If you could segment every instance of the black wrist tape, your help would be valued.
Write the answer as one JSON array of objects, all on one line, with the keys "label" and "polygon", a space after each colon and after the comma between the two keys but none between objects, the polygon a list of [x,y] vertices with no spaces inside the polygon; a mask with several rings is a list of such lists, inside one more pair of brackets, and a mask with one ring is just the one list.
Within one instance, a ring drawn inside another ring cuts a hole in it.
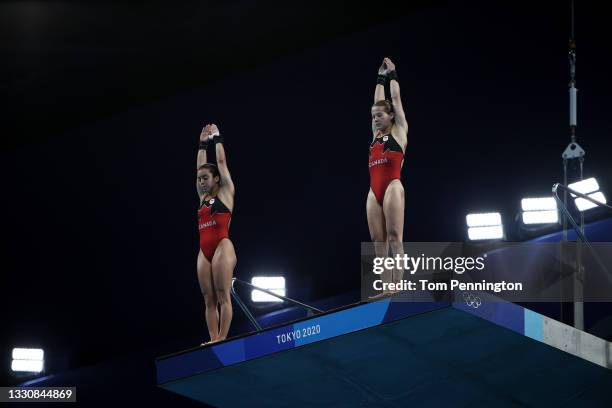
[{"label": "black wrist tape", "polygon": [[389,81],[394,80],[398,80],[397,72],[395,70],[388,72]]},{"label": "black wrist tape", "polygon": [[215,144],[219,143],[223,143],[224,141],[223,136],[220,134],[213,136],[213,143]]},{"label": "black wrist tape", "polygon": [[387,77],[385,75],[379,74],[378,75],[377,80],[377,84],[382,85],[384,86],[387,82]]}]

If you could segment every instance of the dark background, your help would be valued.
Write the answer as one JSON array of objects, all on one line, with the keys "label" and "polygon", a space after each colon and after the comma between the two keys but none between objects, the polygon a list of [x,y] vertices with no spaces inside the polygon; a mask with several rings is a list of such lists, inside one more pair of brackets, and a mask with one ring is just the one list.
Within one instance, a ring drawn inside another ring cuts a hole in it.
[{"label": "dark background", "polygon": [[[309,301],[358,288],[360,242],[369,240],[365,212],[368,187],[367,147],[371,137],[369,113],[378,65],[386,55],[396,62],[410,133],[402,179],[406,190],[405,241],[459,241],[465,239],[465,214],[475,211],[500,210],[512,240],[512,224],[522,196],[548,195],[553,182],[562,181],[561,153],[568,143],[568,72],[569,2],[378,2],[367,4],[323,1],[271,2],[239,1],[183,3],[27,1],[0,4],[2,118],[1,131],[2,331],[0,376],[8,383],[9,351],[14,346],[39,346],[63,362],[63,368],[86,365],[128,354],[143,347],[172,344],[178,339],[204,338],[202,303],[195,272],[197,248],[195,166],[199,132],[205,122],[216,122],[226,137],[226,152],[237,191],[231,234],[238,256],[237,276],[247,280],[254,274],[280,273],[288,277],[289,295]],[[596,176],[607,195],[611,195],[610,155],[612,126],[609,120],[612,62],[608,16],[592,4],[577,4],[576,17],[579,142],[586,149],[585,177]]]}]

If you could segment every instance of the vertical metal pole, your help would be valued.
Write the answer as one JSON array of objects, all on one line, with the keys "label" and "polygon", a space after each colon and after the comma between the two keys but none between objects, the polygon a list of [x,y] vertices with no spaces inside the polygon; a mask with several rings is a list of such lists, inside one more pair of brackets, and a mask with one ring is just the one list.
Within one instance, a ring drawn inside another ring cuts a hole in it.
[{"label": "vertical metal pole", "polygon": [[[560,263],[559,272],[560,286],[559,284],[560,292],[560,304],[559,302],[560,321],[564,323],[564,309],[565,289],[565,285],[563,285],[564,279],[564,269],[566,264],[564,257],[564,250],[563,252],[564,245],[568,240],[567,217],[564,211],[563,214],[563,228],[562,241],[560,247]],[[568,186],[568,168],[568,161],[565,157],[563,160],[564,182],[564,186]],[[567,196],[568,192],[564,188],[563,204],[566,209],[567,207]]]},{"label": "vertical metal pole", "polygon": [[235,291],[233,287],[233,285],[231,289],[231,294],[235,301],[239,306],[242,310],[250,322],[253,327],[258,331],[261,331],[262,329],[261,325],[259,324],[243,302]]},{"label": "vertical metal pole", "polygon": [[[564,213],[563,218],[563,229],[562,240],[567,242],[568,238],[567,225],[567,218]],[[568,185],[568,176],[567,171],[568,161],[567,159],[563,159],[563,166],[564,176],[563,181],[564,179],[563,185],[566,186]],[[564,189],[563,203],[566,208],[567,208],[567,190]]]},{"label": "vertical metal pole", "polygon": [[[583,301],[584,293],[584,280],[585,276],[584,271],[584,266],[582,260],[582,241],[577,239],[576,246],[576,268],[574,276],[574,327],[580,330],[584,330],[584,305]],[[580,210],[580,224],[579,229],[583,236],[584,234],[584,213]],[[579,157],[580,169],[580,180],[583,181],[583,167],[584,157]]]},{"label": "vertical metal pole", "polygon": [[[571,27],[568,56],[570,68],[569,97],[569,114],[570,136],[570,144],[562,156],[564,163],[564,182],[567,187],[568,183],[568,160],[572,160],[573,164],[577,158],[580,166],[580,180],[583,180],[583,174],[584,152],[576,142],[577,116],[577,92],[575,76],[576,72],[576,43],[574,35],[574,1],[571,0]],[[582,263],[582,243],[577,240],[576,245],[576,255],[574,265],[574,272],[572,281],[573,309],[573,317],[574,327],[584,330],[584,307],[583,303],[584,279],[584,269]],[[567,217],[564,213],[563,220],[563,241],[568,241],[567,222]],[[584,236],[584,216],[581,211],[580,230],[580,235]],[[567,209],[567,191],[564,191],[564,200],[563,204]],[[560,309],[563,316],[563,304]]]}]

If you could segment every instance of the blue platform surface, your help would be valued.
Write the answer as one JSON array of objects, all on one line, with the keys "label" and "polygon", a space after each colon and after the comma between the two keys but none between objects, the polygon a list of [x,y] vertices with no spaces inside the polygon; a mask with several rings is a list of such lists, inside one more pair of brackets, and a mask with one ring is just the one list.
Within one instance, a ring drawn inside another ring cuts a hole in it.
[{"label": "blue platform surface", "polygon": [[450,302],[435,302],[413,303],[387,300],[353,305],[287,324],[265,329],[259,332],[235,338],[210,346],[185,351],[169,356],[158,358],[156,362],[158,385],[196,374],[239,363],[281,351],[292,349],[312,343],[364,329],[416,314],[449,306]]},{"label": "blue platform surface", "polygon": [[[587,406],[612,406],[612,371],[542,343],[542,316],[516,305],[496,302],[477,310],[458,302],[451,305],[442,303],[420,304],[384,300],[351,307],[217,345],[157,359],[158,385],[170,391],[215,406],[323,406],[346,407],[361,406],[416,407],[459,406],[547,406],[564,407]],[[321,336],[278,344],[276,336],[293,328],[312,327],[321,324]]]}]

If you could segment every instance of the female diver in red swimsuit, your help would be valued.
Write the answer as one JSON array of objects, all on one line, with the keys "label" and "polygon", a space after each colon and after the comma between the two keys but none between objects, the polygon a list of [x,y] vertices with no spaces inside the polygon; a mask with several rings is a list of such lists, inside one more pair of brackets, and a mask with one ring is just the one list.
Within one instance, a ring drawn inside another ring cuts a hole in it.
[{"label": "female diver in red swimsuit", "polygon": [[[371,109],[373,139],[370,145],[369,156],[370,189],[367,197],[366,208],[369,229],[377,257],[387,257],[390,249],[393,257],[398,254],[403,254],[403,233],[405,197],[400,175],[407,143],[408,124],[404,113],[400,96],[400,89],[394,64],[389,58],[385,58],[378,72],[378,78],[374,98],[374,103]],[[402,270],[394,273],[385,273],[381,276],[382,282],[399,282],[402,278]],[[391,102],[385,99],[385,84],[390,81]],[[393,293],[386,289],[383,294]]]},{"label": "female diver in red swimsuit", "polygon": [[[197,180],[196,185],[200,203],[198,214],[198,225],[200,240],[200,248],[197,260],[197,273],[198,279],[205,303],[205,316],[210,338],[210,343],[223,340],[227,337],[232,317],[232,307],[230,293],[233,272],[237,262],[234,247],[228,236],[228,231],[234,204],[235,189],[227,166],[222,137],[216,125],[205,125],[200,136],[200,143],[197,158]],[[206,149],[209,143],[214,143],[216,153],[217,165],[207,162]]]}]

